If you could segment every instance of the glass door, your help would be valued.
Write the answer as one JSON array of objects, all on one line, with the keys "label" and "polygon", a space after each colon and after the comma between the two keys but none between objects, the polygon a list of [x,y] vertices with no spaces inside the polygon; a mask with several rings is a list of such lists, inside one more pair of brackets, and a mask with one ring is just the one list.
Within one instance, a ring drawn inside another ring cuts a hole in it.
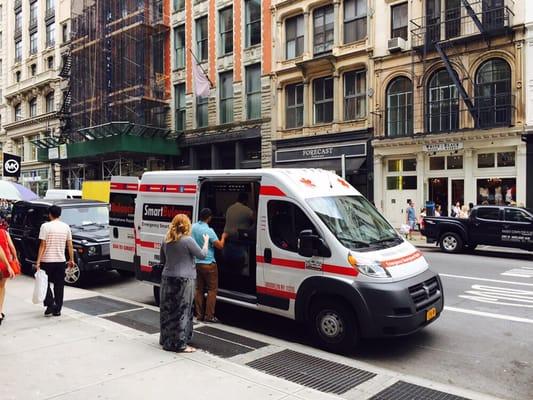
[{"label": "glass door", "polygon": [[449,216],[448,209],[449,200],[448,191],[448,177],[438,177],[436,178],[429,178],[428,182],[429,194],[429,200],[435,202],[435,208],[438,212],[440,205],[440,216]]}]

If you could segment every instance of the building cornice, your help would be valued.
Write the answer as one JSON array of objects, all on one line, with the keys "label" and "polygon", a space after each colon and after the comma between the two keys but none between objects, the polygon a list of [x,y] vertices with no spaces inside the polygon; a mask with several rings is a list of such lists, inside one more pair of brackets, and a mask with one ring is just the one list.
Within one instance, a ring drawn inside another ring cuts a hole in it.
[{"label": "building cornice", "polygon": [[51,71],[46,71],[33,77],[26,79],[22,81],[6,87],[4,96],[9,103],[11,101],[19,96],[23,96],[29,93],[42,88],[49,86],[54,83],[60,82],[62,78],[58,77],[58,72],[55,70],[49,70]]},{"label": "building cornice", "polygon": [[39,115],[35,117],[27,118],[22,120],[9,123],[3,126],[6,131],[13,130],[22,127],[30,126],[35,124],[52,120],[57,119],[59,123],[58,116],[58,112],[54,111],[49,113]]}]

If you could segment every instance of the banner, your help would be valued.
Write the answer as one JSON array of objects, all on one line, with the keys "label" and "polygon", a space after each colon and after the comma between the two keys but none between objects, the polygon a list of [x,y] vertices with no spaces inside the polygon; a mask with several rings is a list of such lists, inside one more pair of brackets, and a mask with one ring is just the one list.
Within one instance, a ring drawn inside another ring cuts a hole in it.
[{"label": "banner", "polygon": [[21,157],[13,154],[3,153],[3,177],[14,177],[18,179],[21,174]]}]

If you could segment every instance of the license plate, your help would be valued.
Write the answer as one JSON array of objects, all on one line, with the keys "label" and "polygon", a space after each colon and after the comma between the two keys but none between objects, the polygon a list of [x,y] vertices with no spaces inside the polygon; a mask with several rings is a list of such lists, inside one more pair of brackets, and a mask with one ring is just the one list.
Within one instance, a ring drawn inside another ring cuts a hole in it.
[{"label": "license plate", "polygon": [[437,311],[435,307],[433,307],[426,311],[426,321],[429,321],[436,317],[437,313]]}]

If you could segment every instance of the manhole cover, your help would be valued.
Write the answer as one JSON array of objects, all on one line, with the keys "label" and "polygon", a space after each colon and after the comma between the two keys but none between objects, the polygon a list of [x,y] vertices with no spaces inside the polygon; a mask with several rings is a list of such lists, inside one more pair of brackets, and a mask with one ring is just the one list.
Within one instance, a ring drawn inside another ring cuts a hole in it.
[{"label": "manhole cover", "polygon": [[409,383],[403,381],[399,381],[372,397],[370,400],[469,400],[465,398],[428,388]]},{"label": "manhole cover", "polygon": [[342,394],[364,382],[374,377],[376,374],[342,364],[326,360],[290,350],[285,350],[250,362],[246,364],[251,367],[271,375],[283,378],[292,382],[324,392],[338,394]]},{"label": "manhole cover", "polygon": [[134,304],[124,302],[101,296],[96,296],[87,298],[65,301],[64,306],[77,311],[94,316],[99,315],[135,309],[140,307]]}]

